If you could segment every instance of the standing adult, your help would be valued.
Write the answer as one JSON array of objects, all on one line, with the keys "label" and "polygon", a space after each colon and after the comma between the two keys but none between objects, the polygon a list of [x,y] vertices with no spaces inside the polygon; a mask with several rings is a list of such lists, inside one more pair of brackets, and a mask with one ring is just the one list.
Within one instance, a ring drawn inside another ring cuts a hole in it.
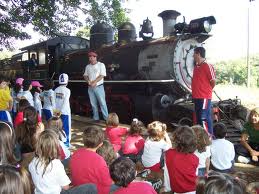
[{"label": "standing adult", "polygon": [[103,117],[104,120],[107,120],[108,115],[108,111],[105,98],[105,93],[103,84],[104,82],[104,78],[106,75],[106,69],[104,64],[100,62],[97,61],[97,53],[95,52],[90,52],[88,53],[89,61],[90,63],[85,67],[84,78],[86,81],[88,85],[88,92],[93,112],[93,119],[95,120],[99,120],[98,105],[99,102]]},{"label": "standing adult", "polygon": [[215,86],[215,72],[214,67],[210,64],[207,63],[205,58],[206,52],[206,50],[202,47],[196,47],[194,50],[194,54],[193,54],[195,65],[193,73],[192,84],[192,96],[195,107],[195,112],[198,125],[199,123],[212,137],[213,133],[213,129],[211,115],[211,105],[212,91]]}]

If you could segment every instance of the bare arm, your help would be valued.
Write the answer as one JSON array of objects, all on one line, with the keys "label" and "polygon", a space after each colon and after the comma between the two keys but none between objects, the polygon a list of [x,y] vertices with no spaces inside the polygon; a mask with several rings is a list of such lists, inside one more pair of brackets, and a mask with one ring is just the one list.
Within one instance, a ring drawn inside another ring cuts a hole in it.
[{"label": "bare arm", "polygon": [[216,83],[216,81],[215,80],[211,80],[210,83],[211,88],[213,89],[215,87]]},{"label": "bare arm", "polygon": [[67,190],[71,187],[68,185],[64,186],[62,186],[62,187],[63,190]]},{"label": "bare arm", "polygon": [[259,156],[259,152],[256,151],[251,148],[251,147],[247,142],[248,134],[245,133],[241,135],[241,142],[240,140],[241,145],[243,145],[244,146],[246,150],[248,150],[250,154],[252,157],[255,156]]},{"label": "bare arm", "polygon": [[95,87],[96,86],[98,81],[102,80],[104,77],[103,75],[99,75],[95,80],[89,82],[91,83],[89,85],[93,87]]},{"label": "bare arm", "polygon": [[205,174],[208,174],[210,165],[210,158],[208,158],[210,157],[206,158],[205,164],[205,168],[206,168]]}]

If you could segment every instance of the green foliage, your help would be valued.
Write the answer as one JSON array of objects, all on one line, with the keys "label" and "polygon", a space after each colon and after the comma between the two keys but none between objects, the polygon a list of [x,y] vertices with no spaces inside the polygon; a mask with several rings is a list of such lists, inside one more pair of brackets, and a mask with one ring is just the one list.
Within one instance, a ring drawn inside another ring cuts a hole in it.
[{"label": "green foliage", "polygon": [[[78,18],[80,12],[84,14],[86,18],[86,26],[91,26],[98,21],[103,21],[117,28],[121,23],[129,20],[126,16],[125,11],[122,7],[119,0],[82,0],[84,1],[76,0],[1,0],[0,3],[0,45],[0,51],[4,48],[12,49],[13,41],[17,39],[23,40],[31,37],[27,29],[28,25],[32,25],[34,30],[47,37],[55,37],[56,34],[69,35],[71,31],[82,25],[82,17]],[[82,30],[85,32],[79,32],[79,35],[87,36],[87,30]]]},{"label": "green foliage", "polygon": [[102,0],[104,1],[98,0],[89,0],[89,7],[90,7],[88,12],[89,14],[86,20],[86,24],[87,26],[91,26],[97,22],[97,21],[101,21],[107,23],[112,26],[112,27],[117,28],[124,22],[129,21],[129,19],[126,15],[126,10],[121,7],[121,4],[119,0]]},{"label": "green foliage", "polygon": [[76,34],[76,36],[82,37],[88,39],[90,38],[90,27],[86,26],[85,27],[81,27]]},{"label": "green foliage", "polygon": [[0,7],[0,40],[1,42],[0,49],[3,49],[5,47],[9,49],[12,48],[13,41],[16,39],[24,40],[30,38],[30,36],[26,30],[26,27],[30,24],[32,24],[35,31],[37,31],[44,35],[49,36],[55,36],[55,34],[50,32],[56,32],[64,34],[69,34],[76,27],[81,24],[77,19],[78,18],[77,11],[76,11],[81,4],[80,0],[18,0],[20,1],[12,0],[1,0]]},{"label": "green foliage", "polygon": [[[239,85],[245,85],[247,82],[247,65],[246,58],[241,58],[239,59],[226,61],[222,61],[215,64],[215,68],[217,73],[217,83],[222,84],[227,84],[229,83]],[[258,77],[259,71],[259,54],[255,55],[250,58],[251,75],[251,86],[259,86],[259,81]]]}]

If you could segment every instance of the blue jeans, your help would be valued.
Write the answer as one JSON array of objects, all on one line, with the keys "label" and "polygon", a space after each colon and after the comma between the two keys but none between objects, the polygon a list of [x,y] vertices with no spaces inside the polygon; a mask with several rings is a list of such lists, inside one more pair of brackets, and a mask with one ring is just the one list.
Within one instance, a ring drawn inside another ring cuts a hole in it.
[{"label": "blue jeans", "polygon": [[98,106],[98,102],[99,103],[102,113],[104,121],[105,120],[107,120],[108,115],[108,111],[105,99],[105,93],[103,85],[99,85],[94,88],[90,87],[88,87],[88,92],[93,113],[93,119],[95,120],[99,120]]},{"label": "blue jeans", "polygon": [[195,106],[195,110],[197,122],[197,124],[201,125],[212,137],[213,135],[213,125],[211,115],[211,99],[193,99],[194,104]]}]

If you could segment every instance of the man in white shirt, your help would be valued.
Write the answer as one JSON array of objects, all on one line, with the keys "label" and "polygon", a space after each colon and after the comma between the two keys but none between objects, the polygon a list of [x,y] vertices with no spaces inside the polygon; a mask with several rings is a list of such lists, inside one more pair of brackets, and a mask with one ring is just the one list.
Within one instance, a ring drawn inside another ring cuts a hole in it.
[{"label": "man in white shirt", "polygon": [[88,91],[89,97],[93,112],[93,119],[95,120],[99,120],[98,106],[98,102],[99,103],[102,113],[104,121],[105,120],[106,120],[108,116],[108,111],[105,98],[105,93],[103,85],[104,79],[106,75],[106,69],[104,64],[100,62],[97,61],[97,53],[95,52],[89,52],[88,55],[90,64],[89,64],[85,67],[84,78],[86,81],[88,85]]}]

